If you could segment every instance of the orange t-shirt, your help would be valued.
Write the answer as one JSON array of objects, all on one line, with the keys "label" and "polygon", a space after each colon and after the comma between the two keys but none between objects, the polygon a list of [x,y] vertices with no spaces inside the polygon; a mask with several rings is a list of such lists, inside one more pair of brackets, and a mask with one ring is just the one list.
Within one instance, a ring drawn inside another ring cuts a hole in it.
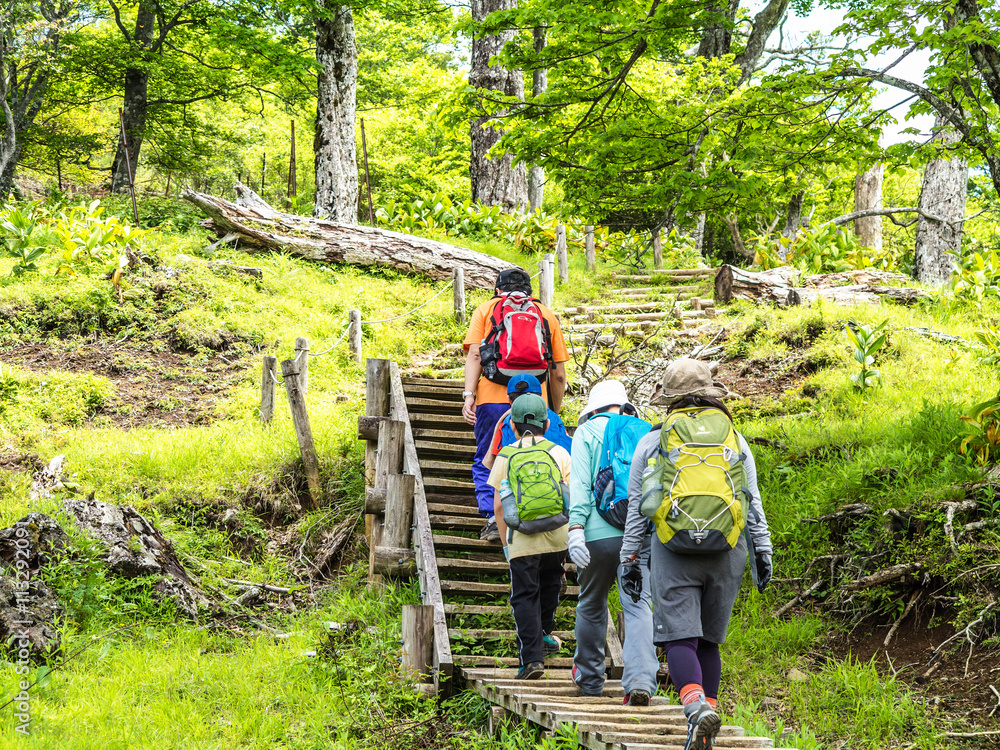
[{"label": "orange t-shirt", "polygon": [[[468,332],[463,343],[464,349],[467,353],[471,345],[482,343],[492,325],[491,316],[498,299],[494,298],[478,306],[473,314]],[[568,362],[569,356],[559,322],[550,309],[538,303],[539,308],[548,325],[551,336],[553,362]],[[506,386],[497,384],[481,376],[477,388],[477,404],[498,403],[508,403]],[[542,383],[542,396],[547,402],[547,383]]]}]

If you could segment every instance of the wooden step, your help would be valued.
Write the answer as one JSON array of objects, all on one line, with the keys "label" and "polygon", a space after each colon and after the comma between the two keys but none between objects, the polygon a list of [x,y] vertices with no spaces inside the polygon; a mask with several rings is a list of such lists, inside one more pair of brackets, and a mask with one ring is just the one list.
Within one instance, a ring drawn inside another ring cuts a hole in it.
[{"label": "wooden step", "polygon": [[459,445],[450,443],[430,441],[416,439],[414,442],[419,458],[450,459],[448,458],[462,459],[467,458],[470,463],[473,459],[476,451],[476,445]]},{"label": "wooden step", "polygon": [[460,409],[463,402],[462,392],[453,388],[436,388],[429,386],[410,386],[405,389],[405,396],[407,400],[414,398],[428,399],[447,402],[455,405],[456,408]]},{"label": "wooden step", "polygon": [[458,410],[453,413],[429,413],[413,412],[409,414],[411,425],[414,429],[419,428],[441,431],[467,432],[474,439],[473,428],[465,422]]},{"label": "wooden step", "polygon": [[[478,596],[493,596],[510,595],[510,586],[506,583],[488,583],[471,581],[449,580],[440,580],[442,592],[459,595]],[[568,586],[561,598],[566,599],[574,599],[578,597],[579,591],[579,586]]]},{"label": "wooden step", "polygon": [[439,398],[433,398],[411,397],[408,393],[405,400],[406,405],[411,417],[417,414],[432,414],[455,415],[461,419],[461,401],[451,401]]},{"label": "wooden step", "polygon": [[618,314],[616,313],[596,315],[593,321],[588,320],[589,316],[577,316],[573,319],[582,322],[586,321],[595,324],[603,322],[608,323],[616,323],[620,321],[632,321],[637,322],[658,321],[673,317],[673,312],[648,312],[644,313],[626,313]]},{"label": "wooden step", "polygon": [[[462,420],[462,427],[454,429],[430,429],[413,427],[412,432],[415,441],[425,441],[461,447],[470,446],[475,447],[476,443],[473,428]],[[419,421],[411,418],[411,422]]]},{"label": "wooden step", "polygon": [[448,472],[444,476],[464,475],[468,476],[471,475],[471,461],[467,463],[445,461],[432,459],[419,461],[421,471],[426,474],[438,474],[442,472]]},{"label": "wooden step", "polygon": [[[480,605],[456,603],[446,603],[444,607],[446,615],[452,615],[457,616],[461,615],[470,616],[487,615],[492,616],[508,614],[506,615],[512,615],[512,611],[509,605]],[[557,608],[556,616],[573,616],[576,608],[569,606]]]},{"label": "wooden step", "polygon": [[[503,629],[483,629],[449,628],[449,637],[456,639],[465,639],[486,640],[494,638],[500,638],[515,639],[517,630]],[[565,642],[575,641],[575,631],[556,631],[551,633]],[[492,684],[500,684],[506,682],[503,680],[492,681]],[[511,679],[509,684],[523,684]],[[572,680],[567,680],[568,684],[572,685]],[[546,683],[552,682],[546,679]]]},{"label": "wooden step", "polygon": [[474,495],[475,491],[475,484],[471,481],[456,480],[438,477],[424,477],[424,483],[425,491],[440,494],[465,494]]},{"label": "wooden step", "polygon": [[436,388],[458,390],[460,394],[464,387],[464,379],[441,379],[409,376],[401,377],[401,382],[404,387],[404,392],[408,392],[411,387],[432,387]]},{"label": "wooden step", "polygon": [[483,518],[479,513],[478,508],[475,504],[429,502],[427,505],[428,512],[432,514],[467,516],[478,518],[482,526]]},{"label": "wooden step", "polygon": [[485,520],[480,516],[460,516],[437,514],[430,514],[430,523],[433,530],[452,530],[475,531],[481,530],[485,524]]},{"label": "wooden step", "polygon": [[[497,666],[516,667],[519,662],[518,657],[501,657],[478,655],[472,655],[454,654],[454,663],[458,665],[476,667],[493,667]],[[545,667],[568,669],[573,667],[573,657],[549,657],[545,659]],[[621,706],[621,700],[619,696],[617,705]],[[547,696],[538,696],[543,698]]]},{"label": "wooden step", "polygon": [[676,284],[672,285],[666,284],[648,287],[618,288],[611,287],[600,295],[604,297],[627,296],[632,295],[636,296],[686,293],[705,288],[702,284]]},{"label": "wooden step", "polygon": [[435,549],[450,550],[478,551],[501,550],[501,545],[499,541],[489,541],[477,538],[454,535],[434,534],[432,539]]},{"label": "wooden step", "polygon": [[[509,570],[509,565],[503,557],[502,553],[498,552],[496,561],[470,560],[459,558],[451,558],[437,557],[437,564],[439,571],[453,573],[494,573],[507,574]],[[501,607],[501,611],[507,609]]]}]

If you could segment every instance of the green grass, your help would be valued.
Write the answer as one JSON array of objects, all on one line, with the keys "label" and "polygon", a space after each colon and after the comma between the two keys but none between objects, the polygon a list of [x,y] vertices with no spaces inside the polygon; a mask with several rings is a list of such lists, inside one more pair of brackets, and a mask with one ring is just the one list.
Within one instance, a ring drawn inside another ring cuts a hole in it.
[{"label": "green grass", "polygon": [[[224,250],[207,255],[202,231],[150,233],[145,249],[180,276],[143,269],[128,278],[134,297],[119,302],[102,276],[55,277],[45,264],[41,273],[16,280],[8,275],[11,260],[0,260],[0,346],[39,341],[66,353],[95,340],[187,352],[191,365],[169,376],[194,381],[211,377],[201,366],[218,353],[247,365],[245,373],[217,404],[215,422],[201,426],[120,430],[91,416],[112,396],[110,381],[85,373],[36,373],[0,366],[0,452],[33,451],[45,461],[62,452],[81,492],[139,508],[156,522],[181,553],[202,561],[209,569],[191,568],[207,585],[224,586],[221,576],[294,584],[288,557],[272,550],[243,561],[227,535],[207,520],[221,509],[238,506],[248,533],[266,537],[269,520],[253,515],[255,501],[293,502],[302,488],[298,446],[282,396],[272,425],[259,424],[260,354],[291,357],[296,336],[307,336],[315,353],[338,341],[351,308],[376,321],[412,309],[444,287],[383,269],[327,268],[291,256]],[[308,610],[271,619],[289,638],[276,640],[264,630],[231,635],[162,621],[173,613],[151,599],[146,582],[122,582],[104,574],[93,553],[78,538],[75,555],[60,561],[44,576],[69,604],[64,627],[66,652],[126,623],[136,627],[95,643],[37,690],[33,710],[37,728],[28,740],[0,730],[0,745],[41,747],[274,747],[281,748],[414,746],[430,723],[386,740],[385,724],[429,721],[435,710],[395,676],[400,603],[417,601],[412,584],[370,594],[354,568]],[[764,501],[776,546],[776,577],[792,578],[835,542],[818,526],[801,522],[850,502],[867,502],[880,515],[890,508],[922,513],[930,520],[925,537],[898,545],[878,520],[862,526],[848,543],[888,551],[894,560],[928,558],[939,574],[951,577],[979,553],[964,549],[957,559],[947,554],[935,504],[981,472],[956,451],[963,409],[997,392],[998,375],[964,348],[938,343],[905,329],[923,326],[971,339],[976,329],[1000,317],[995,303],[978,308],[932,302],[916,308],[823,306],[778,310],[737,303],[722,312],[722,322],[735,321],[726,348],[735,357],[804,362],[811,372],[803,389],[758,405],[732,404],[743,433],[781,441],[788,449],[755,448]],[[779,745],[803,748],[933,748],[949,719],[935,715],[904,682],[854,659],[839,662],[822,656],[841,622],[817,615],[775,620],[770,613],[792,594],[777,586],[765,595],[744,592],[724,650],[723,710],[751,733],[775,737]],[[309,410],[330,505],[293,522],[296,543],[359,511],[364,489],[355,419],[363,411],[364,373],[342,344],[310,362]],[[364,354],[409,364],[465,334],[451,317],[451,296],[447,291],[414,316],[364,328]],[[855,367],[842,326],[849,317],[873,325],[888,317],[891,337],[877,363],[883,384],[861,395],[848,381]],[[534,747],[534,734],[516,726],[495,743],[468,729],[484,722],[485,703],[466,694],[445,708],[460,734],[439,739],[436,747]],[[28,475],[1,472],[0,524],[7,526],[31,509],[56,514],[59,500],[27,501]],[[602,262],[599,275],[586,274],[582,253],[570,257],[571,285],[556,288],[556,308],[597,297],[613,265]],[[356,618],[378,629],[337,648],[337,658],[304,656],[323,649],[324,621]],[[437,238],[493,253],[535,272],[538,259],[495,241]],[[261,267],[263,280],[208,269],[210,258]],[[897,598],[879,593],[857,598],[865,612],[899,613]],[[0,690],[15,691],[17,678],[10,665],[0,668]],[[889,467],[901,470],[891,481],[873,481],[873,471]],[[480,291],[468,294],[469,309],[490,296]],[[786,679],[792,667],[807,674],[805,683]],[[569,398],[565,414],[572,416],[582,395]],[[558,738],[545,741],[548,748],[573,746]],[[809,451],[830,446],[824,457]]]}]

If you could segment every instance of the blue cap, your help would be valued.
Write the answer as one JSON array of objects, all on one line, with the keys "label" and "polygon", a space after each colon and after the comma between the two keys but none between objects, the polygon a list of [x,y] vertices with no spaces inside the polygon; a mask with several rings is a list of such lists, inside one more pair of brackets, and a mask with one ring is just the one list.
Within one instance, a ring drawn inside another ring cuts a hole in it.
[{"label": "blue cap", "polygon": [[507,388],[507,394],[510,395],[524,393],[531,393],[541,395],[541,385],[539,380],[533,375],[526,373],[521,373],[512,377],[508,383]]}]

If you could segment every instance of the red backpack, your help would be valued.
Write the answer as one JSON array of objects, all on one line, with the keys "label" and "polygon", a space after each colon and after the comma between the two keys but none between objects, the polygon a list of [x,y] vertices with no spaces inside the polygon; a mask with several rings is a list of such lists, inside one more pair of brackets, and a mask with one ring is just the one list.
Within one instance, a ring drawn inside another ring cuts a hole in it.
[{"label": "red backpack", "polygon": [[485,378],[505,386],[513,376],[522,373],[528,373],[544,381],[552,360],[551,332],[536,299],[519,291],[501,294],[491,313],[492,326],[483,340],[479,350]]}]

